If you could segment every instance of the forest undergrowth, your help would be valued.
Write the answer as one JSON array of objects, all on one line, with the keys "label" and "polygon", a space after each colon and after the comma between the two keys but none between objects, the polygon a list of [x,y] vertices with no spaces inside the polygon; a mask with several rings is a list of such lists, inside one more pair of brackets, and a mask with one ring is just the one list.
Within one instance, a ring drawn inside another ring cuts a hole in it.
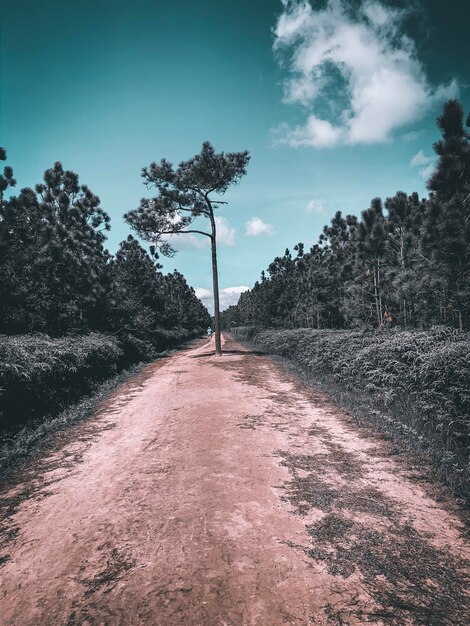
[{"label": "forest undergrowth", "polygon": [[[116,339],[97,335],[88,338],[88,346],[92,345],[95,350],[86,351],[84,346],[86,338],[80,337],[74,339],[81,345],[65,353],[68,358],[57,359],[55,364],[51,363],[51,349],[44,355],[36,354],[29,364],[29,379],[20,382],[17,376],[10,390],[11,410],[11,421],[2,423],[0,430],[0,474],[4,478],[40,446],[47,444],[48,437],[95,414],[116,388],[132,379],[149,364],[148,359],[138,363],[123,365],[126,361],[115,360],[123,357],[123,351]],[[194,342],[190,341],[176,347],[154,355],[153,361],[163,359],[176,350],[183,349]],[[63,385],[68,378],[69,393],[64,393],[57,386],[57,373],[61,369],[63,374],[59,378]],[[63,375],[67,361],[78,360],[81,366],[69,368],[67,377]],[[72,339],[52,340],[48,337],[43,337],[43,343],[68,344]],[[14,385],[22,385],[23,394],[18,393]],[[109,342],[115,342],[111,347],[115,349],[107,351]],[[42,357],[49,367],[41,367]],[[26,337],[22,341],[26,343],[33,338]],[[19,408],[14,412],[15,399]],[[101,360],[96,353],[96,349],[101,352]],[[0,342],[0,351],[6,347]],[[18,413],[23,416],[23,420],[19,420]],[[2,363],[3,370],[6,364]]]},{"label": "forest undergrowth", "polygon": [[392,438],[398,445],[417,455],[423,455],[431,464],[437,476],[459,496],[470,502],[470,379],[470,335],[445,327],[438,327],[425,331],[388,330],[380,332],[302,329],[286,330],[262,329],[254,327],[237,327],[230,331],[236,338],[283,360],[301,379],[303,383],[321,389],[350,413],[359,425],[368,426]]}]

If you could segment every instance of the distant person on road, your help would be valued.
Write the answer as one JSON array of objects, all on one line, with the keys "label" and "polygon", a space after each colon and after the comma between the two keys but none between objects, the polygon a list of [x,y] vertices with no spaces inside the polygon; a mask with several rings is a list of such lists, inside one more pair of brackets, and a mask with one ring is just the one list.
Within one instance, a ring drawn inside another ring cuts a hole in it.
[{"label": "distant person on road", "polygon": [[207,336],[210,338],[212,334],[212,330],[210,326],[207,330]]}]

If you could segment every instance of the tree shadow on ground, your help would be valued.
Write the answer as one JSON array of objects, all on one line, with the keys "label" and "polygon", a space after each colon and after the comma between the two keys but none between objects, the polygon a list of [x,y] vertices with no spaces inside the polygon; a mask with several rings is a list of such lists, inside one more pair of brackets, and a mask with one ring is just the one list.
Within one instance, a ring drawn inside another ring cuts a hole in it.
[{"label": "tree shadow on ground", "polygon": [[[222,350],[222,356],[227,355],[240,355],[245,356],[249,355],[256,356],[264,356],[267,354],[264,352],[255,350],[251,351],[247,350],[238,350],[235,349],[231,350]],[[215,355],[214,351],[210,351],[212,352],[203,353],[195,355],[191,355],[191,358],[197,358],[210,357]]]}]

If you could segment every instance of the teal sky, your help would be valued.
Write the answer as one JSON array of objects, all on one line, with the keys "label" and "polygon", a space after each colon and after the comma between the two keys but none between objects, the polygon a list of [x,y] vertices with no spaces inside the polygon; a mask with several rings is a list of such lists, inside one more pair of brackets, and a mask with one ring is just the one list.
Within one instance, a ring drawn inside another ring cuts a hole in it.
[{"label": "teal sky", "polygon": [[[284,5],[278,0],[180,0],[173,2],[158,0],[70,0],[66,1],[0,0],[1,39],[0,144],[5,146],[20,188],[38,183],[44,170],[59,159],[98,195],[113,221],[108,244],[112,252],[130,230],[122,221],[123,213],[138,206],[139,198],[147,194],[140,177],[140,168],[164,157],[176,163],[197,153],[206,138],[220,151],[249,150],[252,156],[247,177],[226,196],[230,203],[219,212],[228,221],[219,246],[221,289],[251,285],[274,257],[300,241],[311,246],[336,210],[359,214],[374,196],[386,197],[398,190],[425,192],[425,168],[431,166],[432,144],[439,136],[434,122],[444,98],[456,94],[469,111],[468,30],[470,11],[462,1],[425,0],[404,17],[394,12],[395,2],[354,2],[360,10],[347,15],[341,8],[341,1],[312,3],[311,10],[301,5]],[[187,239],[174,259],[163,260],[165,270],[180,269],[194,287],[205,289],[211,286],[210,257],[202,242]],[[373,55],[350,42],[343,33],[363,33],[363,43],[381,48],[376,67],[369,67]],[[388,64],[398,72],[398,88],[391,83],[377,84],[375,79]],[[393,62],[398,40],[405,32],[410,39],[397,45],[406,59]],[[296,18],[301,27],[294,38],[289,29]],[[246,234],[247,221],[260,219],[252,224],[253,237]],[[333,61],[328,55],[334,39],[337,47]],[[296,97],[295,84],[302,87],[302,96]],[[291,61],[295,53],[303,61]],[[228,291],[223,302],[232,301]],[[315,120],[324,120],[318,129]],[[389,15],[386,25],[381,16]]]}]

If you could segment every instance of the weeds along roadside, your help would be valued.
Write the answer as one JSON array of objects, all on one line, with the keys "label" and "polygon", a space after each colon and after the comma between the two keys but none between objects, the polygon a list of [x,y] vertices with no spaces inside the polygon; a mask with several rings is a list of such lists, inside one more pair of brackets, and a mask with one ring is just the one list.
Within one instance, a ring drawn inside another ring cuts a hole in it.
[{"label": "weeds along roadside", "polygon": [[11,434],[5,433],[0,440],[0,480],[7,477],[10,472],[14,470],[35,450],[45,441],[47,437],[91,416],[97,409],[100,403],[106,400],[117,387],[138,373],[147,363],[143,362],[132,366],[125,370],[102,382],[94,392],[82,398],[72,405],[63,410],[59,414],[46,416],[41,419],[28,423],[19,430]]},{"label": "weeds along roadside", "polygon": [[335,402],[347,411],[358,425],[372,428],[392,439],[400,448],[425,459],[431,464],[436,476],[444,482],[459,496],[470,502],[470,335],[442,327],[436,327],[426,331],[411,331],[397,330],[369,333],[349,331],[302,329],[284,330],[242,327],[229,330],[235,338],[273,356],[305,385],[322,390]]},{"label": "weeds along roadside", "polygon": [[97,334],[87,336],[67,337],[55,339],[45,336],[30,336],[0,337],[0,434],[0,481],[49,436],[92,415],[113,390],[140,372],[149,362],[169,355],[188,346],[189,338],[180,345],[159,353],[149,352],[136,363],[129,363],[119,341],[114,338]]}]

